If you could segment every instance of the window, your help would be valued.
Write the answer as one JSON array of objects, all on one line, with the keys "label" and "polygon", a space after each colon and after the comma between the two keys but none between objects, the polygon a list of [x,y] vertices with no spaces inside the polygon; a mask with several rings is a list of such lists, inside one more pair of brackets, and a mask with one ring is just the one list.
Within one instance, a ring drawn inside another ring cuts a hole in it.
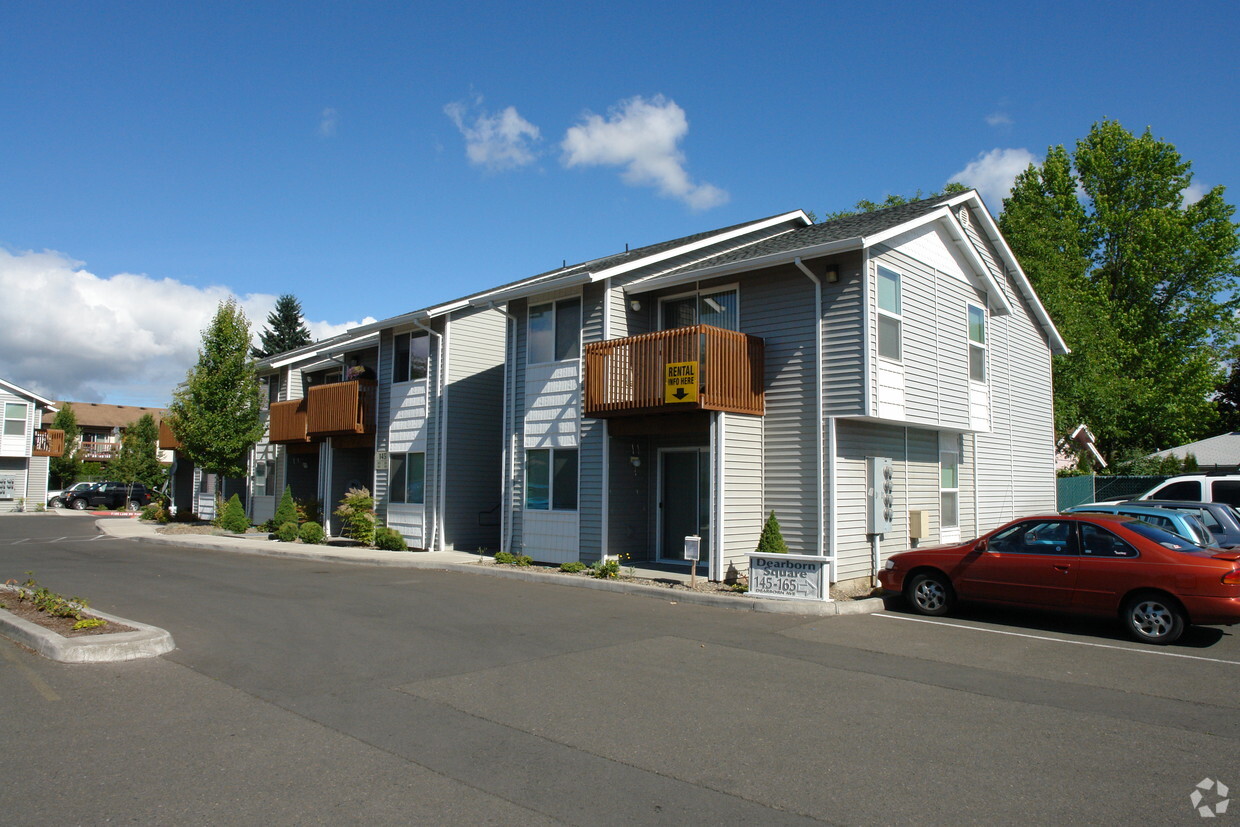
[{"label": "window", "polygon": [[957,438],[942,436],[940,440],[940,520],[942,529],[954,529],[959,527],[959,454]]},{"label": "window", "polygon": [[526,509],[536,510],[577,510],[578,454],[577,449],[530,449],[526,455]]},{"label": "window", "polygon": [[1030,521],[1020,523],[992,537],[987,546],[988,551],[1006,553],[1068,555],[1075,554],[1075,533],[1071,522],[1051,521]]},{"label": "window", "polygon": [[425,452],[392,454],[389,463],[389,502],[393,503],[424,504],[425,484]]},{"label": "window", "polygon": [[530,363],[558,361],[580,358],[581,299],[567,299],[561,301],[530,307],[528,315],[528,358]]},{"label": "window", "polygon": [[1240,482],[1217,480],[1212,482],[1212,497],[1213,501],[1226,503],[1235,506],[1240,505]]},{"label": "window", "polygon": [[271,375],[264,378],[264,382],[266,389],[266,403],[265,407],[269,408],[270,404],[280,401],[279,400],[280,377],[277,375]]},{"label": "window", "polygon": [[[1082,555],[1098,558],[1110,557],[1129,558],[1138,556],[1137,550],[1126,542],[1102,528],[1088,523],[1081,523],[1082,541]],[[1135,524],[1127,524],[1135,530]],[[1182,538],[1174,538],[1182,542]]]},{"label": "window", "polygon": [[902,322],[901,279],[900,275],[883,267],[878,267],[878,353],[880,357],[899,361],[902,357]]},{"label": "window", "polygon": [[704,324],[739,332],[738,291],[734,288],[719,290],[663,300],[661,304],[663,329],[667,330],[699,324]]},{"label": "window", "polygon": [[400,333],[394,337],[395,354],[394,352],[392,383],[420,380],[427,378],[429,355],[429,334],[425,332]]},{"label": "window", "polygon": [[981,382],[986,381],[986,312],[984,308],[976,305],[968,305],[969,369],[970,380]]},{"label": "window", "polygon": [[266,496],[274,493],[275,477],[275,460],[257,460],[255,466],[255,475],[254,492],[256,496]]},{"label": "window", "polygon": [[1198,502],[1203,501],[1201,482],[1193,480],[1184,480],[1186,481],[1174,482],[1152,492],[1152,498],[1172,500],[1181,500]]},{"label": "window", "polygon": [[8,436],[24,436],[26,431],[27,407],[26,403],[5,403],[3,435]]}]

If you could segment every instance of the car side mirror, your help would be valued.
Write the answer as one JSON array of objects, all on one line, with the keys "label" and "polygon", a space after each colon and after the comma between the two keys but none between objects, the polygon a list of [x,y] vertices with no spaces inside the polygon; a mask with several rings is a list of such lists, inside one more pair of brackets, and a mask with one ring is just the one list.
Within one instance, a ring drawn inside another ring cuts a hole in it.
[{"label": "car side mirror", "polygon": [[974,550],[983,552],[987,550],[987,541],[983,539],[978,541]]}]

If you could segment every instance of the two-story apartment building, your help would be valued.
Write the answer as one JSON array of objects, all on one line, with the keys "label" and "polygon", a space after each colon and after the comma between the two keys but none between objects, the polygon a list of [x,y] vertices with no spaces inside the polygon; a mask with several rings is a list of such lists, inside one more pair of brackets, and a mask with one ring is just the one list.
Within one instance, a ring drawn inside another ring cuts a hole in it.
[{"label": "two-story apartment building", "polygon": [[[375,492],[381,516],[418,548],[509,549],[548,563],[613,556],[678,563],[686,535],[699,535],[711,579],[743,574],[767,513],[775,511],[792,551],[828,557],[834,581],[869,578],[887,554],[916,542],[949,541],[986,530],[1013,516],[1055,507],[1050,357],[1067,349],[975,191],[815,224],[800,210],[569,266],[350,331],[341,338],[270,358],[261,365],[272,381],[271,439],[256,450],[256,478],[275,479],[274,495],[303,475],[326,504],[335,505],[347,482],[364,482]],[[883,473],[890,500],[876,513],[873,474]],[[335,411],[364,417],[363,425],[314,419]],[[366,378],[349,380],[348,368],[357,366]],[[362,383],[327,404],[350,381]]]},{"label": "two-story apartment building", "polygon": [[47,502],[49,458],[64,455],[64,431],[40,427],[44,413],[55,411],[54,402],[0,378],[0,406],[3,412],[3,425],[0,431],[0,512],[11,512],[23,507],[32,509]]}]

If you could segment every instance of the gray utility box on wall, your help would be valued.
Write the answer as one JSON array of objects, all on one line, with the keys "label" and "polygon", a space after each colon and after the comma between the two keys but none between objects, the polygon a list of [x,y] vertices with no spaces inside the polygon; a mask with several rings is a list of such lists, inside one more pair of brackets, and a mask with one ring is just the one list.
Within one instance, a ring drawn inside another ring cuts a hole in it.
[{"label": "gray utility box on wall", "polygon": [[871,534],[886,534],[892,531],[894,515],[894,472],[892,459],[885,457],[867,457],[867,491],[868,509],[867,532]]}]

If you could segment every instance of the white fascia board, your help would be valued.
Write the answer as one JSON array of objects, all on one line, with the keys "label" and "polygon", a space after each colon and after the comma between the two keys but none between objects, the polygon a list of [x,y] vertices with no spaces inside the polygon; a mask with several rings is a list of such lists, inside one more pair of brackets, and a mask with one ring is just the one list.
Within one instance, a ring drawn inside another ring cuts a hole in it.
[{"label": "white fascia board", "polygon": [[338,343],[333,347],[327,350],[324,355],[331,359],[337,359],[342,358],[347,351],[378,344],[380,339],[377,331],[368,335],[354,337]]},{"label": "white fascia board", "polygon": [[[289,352],[287,356],[278,360],[274,360],[261,369],[276,369],[286,367],[307,360],[316,360],[322,357],[331,358],[331,354],[354,348],[373,336],[365,335],[351,335],[347,333],[301,349]],[[377,333],[373,337],[377,343]]]},{"label": "white fascia board", "polygon": [[32,392],[5,380],[0,379],[0,385],[4,386],[12,391],[17,395],[26,397],[38,403],[44,407],[52,408],[54,413],[53,401],[44,398]]},{"label": "white fascia board", "polygon": [[948,202],[952,206],[968,201],[981,222],[986,234],[1010,270],[1019,290],[1029,303],[1035,316],[1046,331],[1053,352],[1059,355],[1065,355],[1071,352],[1032,287],[1031,283],[980,197],[974,190],[960,195]]},{"label": "white fascia board", "polygon": [[648,292],[652,290],[769,267],[791,262],[796,258],[812,258],[844,251],[862,248],[862,238],[856,237],[774,253],[763,256],[741,260],[703,269],[684,271],[667,276],[654,275],[625,284],[621,289],[627,294]]},{"label": "white fascia board", "polygon": [[808,226],[813,223],[802,210],[796,210],[753,224],[745,225],[727,232],[711,235],[697,241],[676,247],[591,274],[591,281],[600,281],[642,267],[749,234],[761,230],[799,219],[803,222],[801,226]]},{"label": "white fascia board", "polygon": [[531,296],[589,283],[591,279],[589,271],[585,271],[571,276],[557,277],[534,283],[515,285],[508,289],[495,291],[477,296],[468,301],[469,306],[483,307],[496,303],[500,303],[523,297]]},{"label": "white fascia board", "polygon": [[1013,309],[1005,296],[1001,285],[996,282],[993,275],[945,203],[939,208],[910,220],[865,238],[864,245],[868,248],[884,242],[917,228],[938,221],[945,225],[961,250],[986,286],[989,303],[998,315],[1009,315]]}]

